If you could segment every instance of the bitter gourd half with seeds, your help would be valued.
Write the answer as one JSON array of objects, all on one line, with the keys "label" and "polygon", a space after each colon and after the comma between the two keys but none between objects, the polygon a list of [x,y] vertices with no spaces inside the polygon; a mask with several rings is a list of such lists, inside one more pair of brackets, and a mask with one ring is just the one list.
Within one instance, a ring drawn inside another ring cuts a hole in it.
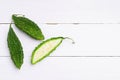
[{"label": "bitter gourd half with seeds", "polygon": [[11,26],[10,26],[7,39],[9,51],[10,51],[10,55],[13,62],[18,69],[20,69],[23,63],[24,54],[23,53],[23,49],[20,41],[14,31]]},{"label": "bitter gourd half with seeds", "polygon": [[21,30],[26,33],[33,38],[39,40],[44,40],[44,36],[41,30],[36,23],[29,19],[23,16],[22,16],[15,14],[13,15],[12,16],[13,22],[14,22],[16,27],[17,27]]},{"label": "bitter gourd half with seeds", "polygon": [[[32,53],[31,63],[34,64],[35,64],[43,59],[49,55],[61,44],[64,39],[67,39],[64,37],[54,37],[49,39],[45,41],[44,41],[37,46]],[[70,38],[69,37],[69,39],[70,39]]]}]

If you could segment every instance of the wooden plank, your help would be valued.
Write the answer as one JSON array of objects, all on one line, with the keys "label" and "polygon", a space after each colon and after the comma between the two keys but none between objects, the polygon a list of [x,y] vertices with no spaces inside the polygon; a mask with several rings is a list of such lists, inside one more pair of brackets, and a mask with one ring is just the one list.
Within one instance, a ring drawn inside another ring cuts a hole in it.
[{"label": "wooden plank", "polygon": [[23,14],[32,19],[36,21],[41,23],[48,22],[60,22],[64,23],[79,22],[86,22],[91,23],[89,22],[97,23],[102,22],[111,23],[119,23],[120,21],[120,13],[119,6],[120,8],[119,1],[120,0],[58,0],[60,1],[52,0],[43,0],[45,1],[37,0],[32,0],[18,1],[14,0],[10,1],[6,0],[0,0],[0,6],[1,4],[0,11],[1,11],[0,16],[0,22],[11,22],[11,15],[14,14]]},{"label": "wooden plank", "polygon": [[[0,0],[0,12],[1,10],[0,17],[0,61],[1,69],[0,67],[1,75],[1,80],[9,80],[7,79],[14,80],[21,80],[19,79],[28,80],[64,80],[119,80],[120,78],[120,42],[120,37],[119,39],[120,31],[120,9],[119,11],[120,4],[119,6],[120,1],[118,0],[58,0],[42,0],[44,1],[38,0],[23,0],[25,1],[20,0],[18,1],[14,0],[10,1],[6,0]],[[13,27],[15,31],[22,43],[24,50],[25,55],[24,62],[24,63],[21,70],[17,70],[13,64],[9,56],[9,53],[7,45],[7,33],[9,28],[9,24],[11,21],[11,15],[13,14],[23,14],[25,15],[37,23],[41,27],[43,32],[45,35],[46,39],[56,36],[62,36],[69,37],[73,38],[76,43],[72,45],[70,40],[65,40],[61,46],[52,54],[41,62],[36,65],[32,66],[30,63],[30,61],[32,50],[42,41],[37,41],[33,39],[32,39],[19,30],[14,26]],[[56,24],[61,23],[58,25]]]},{"label": "wooden plank", "polygon": [[[72,24],[57,25],[53,25],[39,24],[39,25],[42,29],[42,30],[45,35],[46,39],[51,38],[49,37],[62,36],[73,38],[76,43],[74,44],[71,43],[71,40],[67,40],[67,39],[63,41],[63,45],[62,43],[57,50],[50,56],[120,56],[120,36],[119,38],[120,32],[120,25],[118,24],[114,25],[116,24],[109,25],[111,24],[100,24],[102,25],[93,24],[89,25],[89,24],[72,25]],[[15,27],[13,25],[13,27],[15,31],[22,43],[24,49],[25,55],[26,56],[31,56],[31,54],[33,50],[41,41],[37,41],[29,37],[25,34],[19,30]],[[9,25],[0,25],[0,56],[9,56],[9,52],[7,47],[7,43],[6,38],[7,40],[7,34],[9,27]]]},{"label": "wooden plank", "polygon": [[29,62],[30,62],[29,57],[25,57],[24,64],[21,70],[17,70],[12,63],[10,59],[11,58],[2,58],[1,56],[0,60],[0,64],[1,66],[0,70],[2,75],[1,74],[1,78],[2,80],[15,79],[19,80],[20,79],[38,80],[40,79],[43,80],[49,80],[47,79],[54,80],[74,80],[72,79],[79,80],[108,80],[106,79],[113,80],[119,80],[120,76],[119,76],[120,71],[119,66],[120,68],[119,62],[120,64],[120,58],[55,58],[51,57],[47,58],[41,62],[36,65],[32,66]]}]

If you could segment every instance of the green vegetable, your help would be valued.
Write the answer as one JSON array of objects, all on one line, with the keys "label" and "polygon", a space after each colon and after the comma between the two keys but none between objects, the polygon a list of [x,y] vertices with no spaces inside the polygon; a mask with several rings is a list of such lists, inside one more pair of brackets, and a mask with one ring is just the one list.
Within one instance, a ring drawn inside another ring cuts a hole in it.
[{"label": "green vegetable", "polygon": [[12,15],[12,18],[14,22],[16,27],[17,27],[21,30],[26,33],[33,38],[39,40],[43,40],[44,39],[44,35],[43,35],[41,30],[36,23],[35,23],[29,19],[24,17],[25,16],[14,15],[16,14]]},{"label": "green vegetable", "polygon": [[[55,38],[51,38],[45,41],[44,41],[36,47],[32,53],[31,63],[34,64],[35,64],[43,59],[51,54],[58,46],[62,43],[63,39],[67,39],[63,37],[53,37]],[[70,39],[70,38],[69,37],[69,39]]]},{"label": "green vegetable", "polygon": [[21,44],[17,36],[11,26],[10,24],[10,26],[7,39],[9,51],[10,51],[11,58],[16,67],[20,69],[23,63],[24,54],[23,53],[23,49]]}]

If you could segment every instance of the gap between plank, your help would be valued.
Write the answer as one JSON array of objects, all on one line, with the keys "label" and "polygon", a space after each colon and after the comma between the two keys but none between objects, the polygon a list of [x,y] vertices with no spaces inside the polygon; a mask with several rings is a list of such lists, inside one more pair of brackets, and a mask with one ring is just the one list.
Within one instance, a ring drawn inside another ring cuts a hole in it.
[{"label": "gap between plank", "polygon": [[[65,58],[72,57],[84,57],[82,58],[86,57],[90,57],[93,58],[94,57],[99,58],[103,58],[101,57],[106,58],[115,58],[120,57],[120,56],[47,56],[50,57],[67,57]],[[0,56],[1,57],[11,57],[9,56]],[[29,55],[29,57],[30,57],[30,56]]]},{"label": "gap between plank", "polygon": [[[47,22],[49,23],[39,23],[42,24],[52,25],[65,24],[71,24],[75,25],[84,24],[120,24],[120,22],[116,23],[78,23],[80,22],[76,23],[62,23],[50,22],[51,23]],[[0,23],[1,24],[15,24],[13,23]]]}]

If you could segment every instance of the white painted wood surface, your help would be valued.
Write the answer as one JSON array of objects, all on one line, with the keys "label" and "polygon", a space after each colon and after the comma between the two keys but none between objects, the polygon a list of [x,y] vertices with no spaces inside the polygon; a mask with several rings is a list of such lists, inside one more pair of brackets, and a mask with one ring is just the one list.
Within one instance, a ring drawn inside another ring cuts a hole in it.
[{"label": "white painted wood surface", "polygon": [[[6,0],[0,0],[0,56],[0,66],[1,64],[0,73],[1,75],[0,79],[2,80],[6,80],[11,79],[18,80],[22,79],[23,80],[49,80],[84,80],[120,80],[120,45],[120,9],[119,11],[120,5],[119,6],[120,1],[118,0],[20,0],[18,1],[14,0],[10,1]],[[11,22],[11,15],[13,14],[23,14],[25,15],[36,22],[40,27],[45,35],[46,39],[56,36],[67,36],[72,38],[75,40],[76,44],[72,45],[70,40],[65,40],[61,46],[48,57],[41,62],[34,66],[33,67],[30,63],[30,59],[31,53],[35,46],[37,46],[40,42],[33,39],[32,39],[19,30],[15,27],[13,25],[13,27],[15,31],[22,43],[24,50],[25,56],[24,63],[21,70],[17,70],[14,66],[9,56],[9,52],[7,46],[6,37],[7,39],[7,33],[9,28],[9,24],[5,24]],[[49,25],[44,23],[60,23],[57,25]],[[80,23],[76,25],[71,23]]]}]

